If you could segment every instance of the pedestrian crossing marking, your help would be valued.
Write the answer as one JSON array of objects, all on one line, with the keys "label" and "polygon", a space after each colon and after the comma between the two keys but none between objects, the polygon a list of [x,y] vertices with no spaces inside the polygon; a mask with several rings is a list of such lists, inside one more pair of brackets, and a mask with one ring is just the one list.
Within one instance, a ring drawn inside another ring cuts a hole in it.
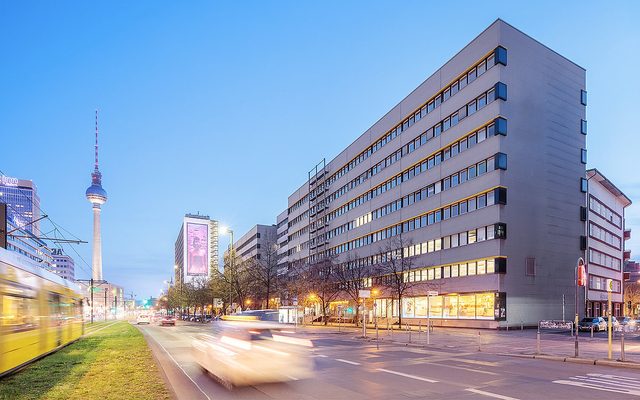
[{"label": "pedestrian crossing marking", "polygon": [[581,387],[587,389],[604,391],[608,392],[626,394],[640,397],[640,378],[617,375],[596,373],[587,373],[589,374],[571,377],[567,380],[556,380],[552,383]]}]

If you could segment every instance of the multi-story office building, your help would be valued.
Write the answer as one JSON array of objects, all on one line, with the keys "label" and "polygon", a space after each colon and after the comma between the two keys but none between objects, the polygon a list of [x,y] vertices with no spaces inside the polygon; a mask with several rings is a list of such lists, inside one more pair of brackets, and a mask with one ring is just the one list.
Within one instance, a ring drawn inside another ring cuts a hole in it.
[{"label": "multi-story office building", "polygon": [[[581,157],[586,148],[586,98],[584,69],[503,21],[498,19],[332,160],[314,167],[305,183],[288,197],[286,252],[289,264],[312,264],[330,257],[337,264],[366,269],[381,263],[391,255],[385,248],[401,237],[403,259],[410,259],[414,269],[404,277],[414,285],[399,307],[388,290],[383,290],[377,309],[380,316],[395,317],[400,309],[404,318],[425,318],[429,314],[437,324],[496,328],[510,324],[535,324],[542,319],[561,319],[564,297],[568,311],[573,309],[574,271],[578,258],[586,254],[581,239],[586,225],[580,218],[580,207],[585,205],[586,173]],[[384,277],[372,276],[368,284],[382,287]],[[439,295],[427,299],[426,293],[436,287]],[[582,315],[585,304],[583,296],[577,301]]]},{"label": "multi-story office building", "polygon": [[40,201],[35,184],[30,180],[26,180],[0,175],[0,201],[7,204],[7,220],[16,227],[22,228],[27,231],[39,236],[39,222],[35,221],[40,217]]},{"label": "multi-story office building", "polygon": [[55,248],[52,250],[53,262],[52,267],[52,271],[63,278],[71,281],[75,281],[75,266],[73,258],[65,254],[61,248]]},{"label": "multi-story office building", "polygon": [[44,241],[40,239],[33,233],[25,228],[14,225],[12,221],[7,220],[7,231],[12,233],[7,236],[7,250],[13,251],[21,254],[27,257],[37,264],[40,267],[51,271],[53,267],[54,259],[53,260],[52,250]]},{"label": "multi-story office building", "polygon": [[277,238],[277,243],[278,251],[277,249],[278,261],[278,275],[283,275],[287,273],[288,269],[288,248],[287,244],[288,238],[288,211],[286,210],[278,215],[277,220],[277,232],[276,230]]},{"label": "multi-story office building", "polygon": [[[276,225],[262,225],[258,224],[253,227],[233,244],[235,254],[242,261],[250,260],[263,261],[271,255],[277,256],[277,252],[276,231]],[[228,249],[223,256],[228,257]]]},{"label": "multi-story office building", "polygon": [[630,237],[630,231],[625,230],[625,220],[624,216],[625,208],[631,204],[631,200],[623,193],[597,169],[589,169],[587,173],[587,208],[583,212],[583,218],[588,214],[588,255],[587,270],[588,274],[586,316],[606,316],[608,295],[606,284],[607,279],[611,279],[613,287],[612,294],[612,311],[615,316],[622,316],[625,311],[623,301],[623,262],[628,260],[629,255],[624,249],[624,240]]},{"label": "multi-story office building", "polygon": [[209,277],[212,271],[218,269],[218,222],[209,218],[209,216],[200,215],[186,214],[183,220],[175,245],[175,282],[179,285],[200,277]]}]

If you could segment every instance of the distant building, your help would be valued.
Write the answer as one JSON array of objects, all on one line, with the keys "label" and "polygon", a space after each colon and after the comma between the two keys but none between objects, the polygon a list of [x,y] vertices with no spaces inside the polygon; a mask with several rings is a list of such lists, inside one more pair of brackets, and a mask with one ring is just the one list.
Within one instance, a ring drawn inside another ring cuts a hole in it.
[{"label": "distant building", "polygon": [[612,305],[612,311],[615,316],[620,316],[624,315],[623,294],[623,262],[629,258],[624,248],[624,240],[631,235],[626,235],[624,213],[626,207],[631,204],[631,200],[610,181],[596,169],[591,169],[586,172],[587,178],[588,232],[587,271],[588,275],[587,290],[586,316],[605,316],[607,309],[607,299],[608,295],[606,281],[611,278],[613,284]]},{"label": "distant building", "polygon": [[[243,262],[250,259],[259,260],[263,260],[270,250],[275,254],[277,253],[277,230],[276,225],[261,225],[259,224],[254,226],[238,240],[234,244],[234,252]],[[228,254],[228,249],[225,253],[225,258]],[[273,246],[273,248],[269,250],[269,246]]]},{"label": "distant building", "polygon": [[[125,290],[122,286],[102,281],[105,283],[95,283],[93,291],[93,310],[94,320],[107,320],[125,317]],[[89,279],[88,280],[76,281],[80,286],[84,294],[86,307],[85,308],[85,319],[89,319],[91,314],[91,288]]]},{"label": "distant building", "polygon": [[0,175],[0,202],[7,203],[7,217],[10,223],[15,227],[22,228],[30,233],[39,234],[39,222],[32,222],[40,218],[40,201],[35,184],[30,180],[26,180]]},{"label": "distant building", "polygon": [[211,271],[218,268],[218,222],[209,218],[209,216],[200,215],[186,214],[184,218],[177,238],[175,244],[175,281],[177,285],[188,282],[199,277],[210,277]]},{"label": "distant building", "polygon": [[287,254],[288,230],[288,214],[287,209],[278,215],[277,220],[277,224],[278,266],[278,275],[282,275],[288,273],[288,258]]},{"label": "distant building", "polygon": [[71,281],[75,281],[75,266],[73,258],[65,254],[62,249],[58,248],[52,250],[53,262],[52,267],[52,271],[63,278]]}]

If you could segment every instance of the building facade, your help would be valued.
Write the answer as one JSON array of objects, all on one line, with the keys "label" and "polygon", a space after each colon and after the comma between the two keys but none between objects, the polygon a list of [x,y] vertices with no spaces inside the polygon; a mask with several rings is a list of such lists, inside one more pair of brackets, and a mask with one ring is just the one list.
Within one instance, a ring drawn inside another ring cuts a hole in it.
[{"label": "building facade", "polygon": [[[307,265],[331,258],[339,267],[368,268],[387,261],[392,254],[411,260],[412,271],[404,277],[412,283],[412,291],[398,304],[384,288],[375,308],[381,317],[425,318],[429,316],[440,325],[498,328],[510,324],[536,324],[541,319],[561,319],[563,306],[573,311],[574,271],[578,258],[586,254],[580,238],[585,233],[585,222],[580,219],[580,207],[585,205],[586,98],[584,69],[503,21],[498,19],[332,160],[318,164],[309,172],[307,182],[289,196],[286,216],[279,216],[278,223],[286,221],[286,240],[278,241],[289,265]],[[366,286],[384,287],[384,277],[371,276]],[[388,252],[389,244],[400,242],[399,252]],[[585,305],[583,296],[577,302],[581,314]],[[427,298],[427,292],[435,288],[439,295]]]},{"label": "building facade", "polygon": [[32,234],[39,235],[39,222],[37,221],[40,217],[40,200],[37,191],[36,185],[30,180],[21,179],[0,175],[0,202],[7,203],[7,218],[9,223]]},{"label": "building facade", "polygon": [[52,249],[53,262],[52,267],[52,271],[61,277],[68,280],[73,281],[75,280],[75,264],[73,258],[65,254],[61,247]]},{"label": "building facade", "polygon": [[607,311],[608,294],[606,286],[607,279],[611,279],[613,284],[612,297],[612,311],[614,316],[621,317],[625,312],[623,297],[624,275],[623,264],[629,257],[624,248],[625,240],[631,236],[625,229],[624,209],[631,204],[631,200],[623,193],[597,169],[589,169],[586,174],[588,183],[586,212],[588,216],[587,240],[588,246],[588,254],[587,269],[588,277],[586,291],[587,295],[586,316],[605,316]]},{"label": "building facade", "polygon": [[[253,227],[233,244],[235,254],[242,261],[251,260],[264,261],[270,254],[277,255],[277,229],[276,225],[262,225],[258,224]],[[228,249],[223,256],[228,257]]]},{"label": "building facade", "polygon": [[218,269],[218,221],[212,220],[207,216],[202,215],[186,214],[184,218],[177,238],[175,244],[175,281],[177,285],[189,282],[195,279],[210,276],[211,272]]}]

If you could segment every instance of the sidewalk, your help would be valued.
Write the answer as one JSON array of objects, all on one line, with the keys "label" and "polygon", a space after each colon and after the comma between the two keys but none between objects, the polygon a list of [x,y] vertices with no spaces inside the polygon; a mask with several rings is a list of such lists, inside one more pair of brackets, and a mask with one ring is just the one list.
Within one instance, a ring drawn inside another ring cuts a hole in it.
[{"label": "sidewalk", "polygon": [[[640,368],[640,335],[636,333],[625,333],[625,362],[615,361],[620,359],[621,347],[620,333],[616,333],[612,341],[612,360],[608,360],[607,337],[590,337],[590,333],[582,332],[578,335],[579,347],[579,358],[574,358],[574,337],[566,333],[557,333],[550,331],[541,331],[539,355],[537,349],[537,331],[533,329],[502,331],[453,328],[434,328],[428,336],[425,328],[412,327],[410,331],[397,329],[387,330],[387,326],[378,328],[378,336],[381,343],[391,343],[410,346],[449,349],[454,349],[464,352],[478,351],[497,354],[591,364],[620,366]],[[315,325],[306,325],[302,328],[308,331],[321,330],[325,332],[351,334],[362,338],[362,327],[356,328],[353,324],[345,325],[331,324],[327,326]],[[374,341],[376,336],[375,328],[371,325],[367,326],[367,338]]]}]

